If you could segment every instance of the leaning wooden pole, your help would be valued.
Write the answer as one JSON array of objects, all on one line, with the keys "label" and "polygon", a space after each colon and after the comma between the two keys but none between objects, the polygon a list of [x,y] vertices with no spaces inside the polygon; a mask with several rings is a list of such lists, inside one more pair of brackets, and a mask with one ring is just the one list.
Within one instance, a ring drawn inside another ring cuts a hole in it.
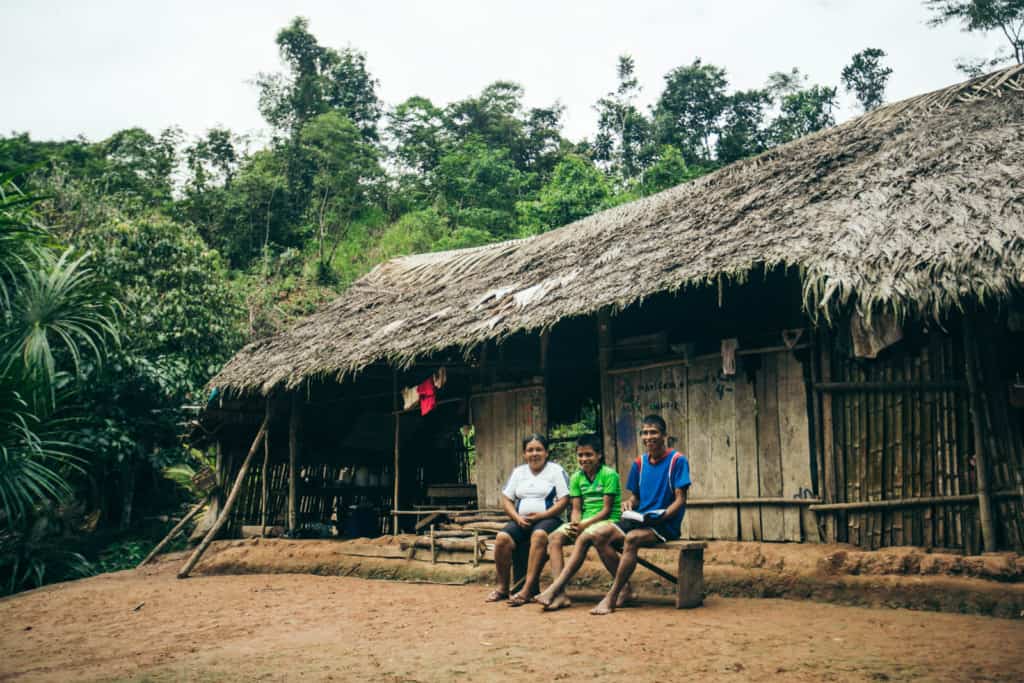
[{"label": "leaning wooden pole", "polygon": [[299,398],[299,392],[295,392],[292,397],[289,421],[289,455],[288,478],[288,526],[289,534],[293,536],[297,529],[297,482],[298,470],[297,466],[298,452],[298,435],[301,417],[300,413],[301,405]]},{"label": "leaning wooden pole", "polygon": [[178,573],[177,578],[181,579],[186,578],[209,546],[223,528],[229,518],[231,510],[239,496],[244,481],[253,458],[266,436],[268,427],[269,419],[265,417],[257,434],[241,467],[224,506],[213,525],[189,559]]},{"label": "leaning wooden pole", "polygon": [[987,454],[984,444],[983,424],[977,374],[980,360],[978,354],[972,319],[965,315],[963,322],[963,331],[966,379],[968,384],[969,402],[972,421],[975,456],[975,465],[978,493],[979,516],[982,529],[984,550],[988,552],[996,552],[996,541],[992,516],[992,505],[989,486]]},{"label": "leaning wooden pole", "polygon": [[153,549],[137,566],[136,568],[142,567],[149,562],[167,546],[183,529],[188,522],[206,505],[212,500],[212,493],[198,503],[196,503],[182,519],[175,526]]}]

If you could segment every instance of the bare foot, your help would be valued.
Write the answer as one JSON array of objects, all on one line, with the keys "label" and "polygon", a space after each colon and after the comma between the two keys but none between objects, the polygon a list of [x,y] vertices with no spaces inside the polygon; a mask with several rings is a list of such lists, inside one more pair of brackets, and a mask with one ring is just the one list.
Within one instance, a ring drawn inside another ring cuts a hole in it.
[{"label": "bare foot", "polygon": [[628,584],[627,584],[619,594],[616,601],[615,607],[618,608],[622,607],[637,600],[637,595]]},{"label": "bare foot", "polygon": [[551,601],[545,604],[544,611],[553,611],[571,606],[571,599],[564,593],[560,593],[551,600]]},{"label": "bare foot", "polygon": [[551,591],[550,586],[549,588],[535,596],[534,600],[539,603],[545,606],[545,608],[549,606],[556,597]]},{"label": "bare foot", "polygon": [[613,613],[615,608],[614,608],[607,596],[602,599],[600,603],[589,612],[593,615],[605,615]]},{"label": "bare foot", "polygon": [[491,603],[492,602],[498,602],[504,600],[508,598],[508,593],[500,590],[494,590],[485,598],[485,602]]}]

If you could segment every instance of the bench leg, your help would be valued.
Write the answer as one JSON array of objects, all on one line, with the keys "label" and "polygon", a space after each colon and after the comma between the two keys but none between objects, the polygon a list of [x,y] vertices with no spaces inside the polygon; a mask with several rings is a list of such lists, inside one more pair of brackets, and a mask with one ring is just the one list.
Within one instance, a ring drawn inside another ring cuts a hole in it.
[{"label": "bench leg", "polygon": [[700,606],[703,601],[704,588],[703,569],[703,548],[697,549],[685,549],[680,551],[678,566],[678,577],[676,601],[676,609],[692,608]]}]

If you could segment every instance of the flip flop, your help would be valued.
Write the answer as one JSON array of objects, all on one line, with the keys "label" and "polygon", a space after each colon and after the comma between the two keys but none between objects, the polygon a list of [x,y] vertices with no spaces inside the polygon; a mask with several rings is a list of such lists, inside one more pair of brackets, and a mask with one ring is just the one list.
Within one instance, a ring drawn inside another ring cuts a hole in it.
[{"label": "flip flop", "polygon": [[508,593],[504,593],[497,590],[493,590],[485,599],[485,603],[490,603],[502,601],[508,599],[509,597]]},{"label": "flip flop", "polygon": [[511,607],[519,607],[534,601],[534,597],[524,597],[518,594],[508,597],[507,604]]}]

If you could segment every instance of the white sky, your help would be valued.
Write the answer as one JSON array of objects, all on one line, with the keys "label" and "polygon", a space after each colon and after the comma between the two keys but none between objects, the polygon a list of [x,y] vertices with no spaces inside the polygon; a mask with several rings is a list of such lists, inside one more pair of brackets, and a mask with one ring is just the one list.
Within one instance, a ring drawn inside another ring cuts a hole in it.
[{"label": "white sky", "polygon": [[[591,105],[614,86],[617,55],[633,54],[646,105],[658,98],[666,72],[697,57],[726,68],[732,88],[760,87],[771,72],[798,67],[818,83],[838,86],[840,71],[854,53],[868,46],[884,49],[893,72],[887,95],[893,101],[961,81],[953,60],[963,56],[989,56],[1001,45],[998,35],[966,35],[953,25],[931,30],[921,0],[625,0],[407,1],[336,0],[331,2],[92,0],[4,0],[0,12],[0,59],[4,65],[0,133],[29,132],[34,139],[64,139],[80,135],[97,141],[120,129],[139,125],[153,132],[174,124],[195,135],[219,124],[241,133],[254,133],[266,126],[257,112],[256,92],[250,82],[257,72],[280,70],[274,35],[296,15],[309,17],[310,29],[323,46],[358,48],[367,54],[369,69],[380,82],[379,95],[390,106],[418,93],[440,105],[478,93],[487,84],[501,78],[524,85],[528,107],[560,102],[566,106],[564,134],[574,141],[593,134],[597,119]],[[844,97],[840,120],[857,113],[852,102]]]}]

